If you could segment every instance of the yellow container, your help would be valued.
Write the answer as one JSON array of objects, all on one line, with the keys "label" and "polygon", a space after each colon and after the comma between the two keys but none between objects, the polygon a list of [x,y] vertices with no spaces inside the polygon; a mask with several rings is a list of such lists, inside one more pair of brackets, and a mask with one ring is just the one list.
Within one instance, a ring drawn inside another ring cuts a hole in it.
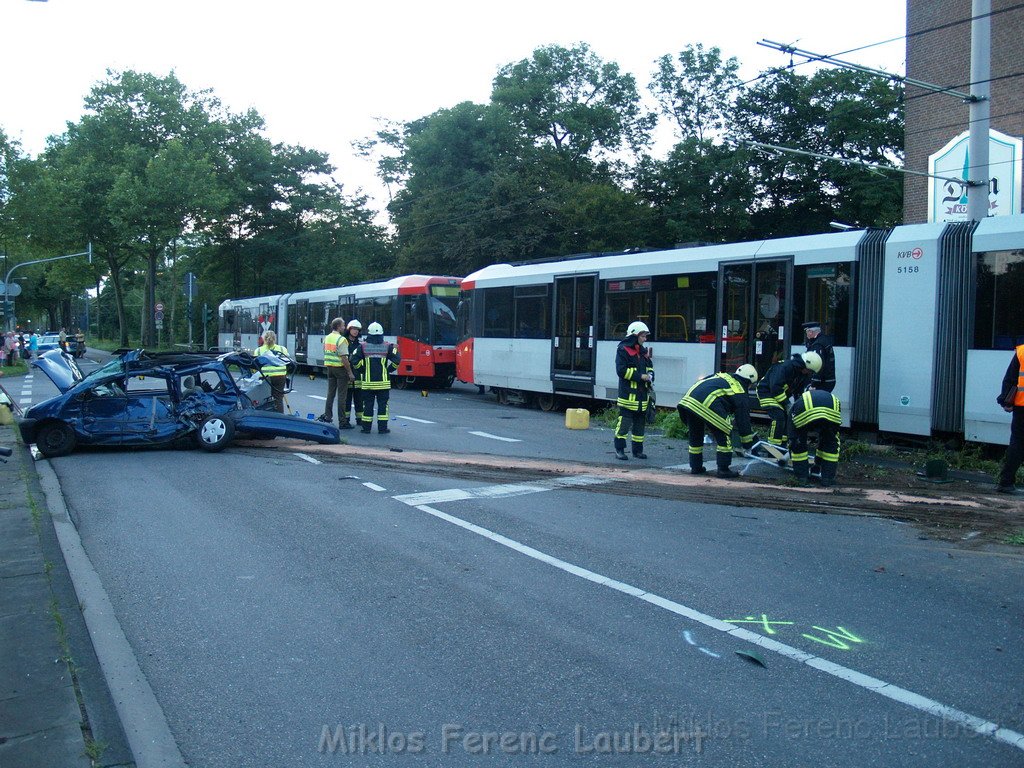
[{"label": "yellow container", "polygon": [[576,429],[580,430],[589,428],[590,413],[587,409],[579,408],[566,408],[565,423],[566,428],[571,429]]}]

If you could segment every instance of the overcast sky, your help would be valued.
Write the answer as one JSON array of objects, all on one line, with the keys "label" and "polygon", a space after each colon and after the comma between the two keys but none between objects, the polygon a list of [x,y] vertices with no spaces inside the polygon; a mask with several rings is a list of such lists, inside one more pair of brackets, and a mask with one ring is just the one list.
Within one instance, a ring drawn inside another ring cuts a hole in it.
[{"label": "overcast sky", "polygon": [[350,143],[374,134],[377,118],[408,121],[464,101],[487,103],[494,75],[502,65],[526,58],[540,45],[588,43],[597,55],[633,74],[644,94],[657,57],[699,42],[740,60],[744,78],[789,61],[787,56],[757,45],[761,39],[792,43],[810,51],[833,54],[895,38],[900,40],[849,54],[850,60],[900,74],[904,72],[905,1],[899,0],[729,0],[722,2],[679,0],[589,0],[435,1],[247,0],[0,0],[0,126],[33,157],[43,149],[46,139],[81,118],[83,97],[108,69],[133,69],[163,76],[173,69],[188,89],[211,89],[232,112],[255,108],[265,119],[269,139],[328,152],[349,195],[362,187],[378,211],[388,202],[368,162],[355,156]]}]

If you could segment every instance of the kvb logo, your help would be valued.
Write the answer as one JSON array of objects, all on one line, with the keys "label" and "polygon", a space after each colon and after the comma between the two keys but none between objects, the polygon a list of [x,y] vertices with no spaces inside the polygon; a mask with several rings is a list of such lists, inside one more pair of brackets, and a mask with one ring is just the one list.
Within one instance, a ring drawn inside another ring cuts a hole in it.
[{"label": "kvb logo", "polygon": [[923,249],[919,247],[912,248],[914,249],[898,251],[897,256],[898,259],[910,259],[919,260],[923,257],[924,253]]}]

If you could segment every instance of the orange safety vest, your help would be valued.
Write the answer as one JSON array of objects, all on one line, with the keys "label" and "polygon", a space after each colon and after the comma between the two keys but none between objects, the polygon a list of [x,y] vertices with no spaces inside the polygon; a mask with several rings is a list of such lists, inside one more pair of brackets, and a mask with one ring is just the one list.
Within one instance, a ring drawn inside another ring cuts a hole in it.
[{"label": "orange safety vest", "polygon": [[1024,345],[1016,346],[1016,354],[1019,366],[1017,388],[1013,404],[1015,406],[1024,406]]}]

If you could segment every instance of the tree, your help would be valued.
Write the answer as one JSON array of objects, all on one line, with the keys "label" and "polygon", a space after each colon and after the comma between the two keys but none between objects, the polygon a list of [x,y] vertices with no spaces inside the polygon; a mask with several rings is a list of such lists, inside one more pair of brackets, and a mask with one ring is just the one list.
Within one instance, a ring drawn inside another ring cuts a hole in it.
[{"label": "tree", "polygon": [[694,138],[701,141],[710,140],[721,136],[724,129],[731,122],[733,101],[740,87],[738,75],[739,62],[734,56],[724,61],[717,46],[706,50],[699,44],[686,46],[674,59],[666,54],[656,61],[657,66],[649,86],[659,105],[663,114],[671,118],[681,139]]},{"label": "tree", "polygon": [[587,178],[599,163],[611,161],[618,152],[626,150],[637,151],[648,144],[655,117],[642,110],[633,75],[622,73],[616,63],[602,61],[584,42],[570,48],[553,45],[536,49],[531,58],[502,67],[494,81],[491,98],[493,104],[502,107],[534,146],[553,148],[560,159],[580,178]]},{"label": "tree", "polygon": [[[737,99],[735,137],[854,160],[893,165],[901,163],[903,136],[902,89],[880,78],[855,71],[822,69],[808,77],[788,71],[776,71],[766,75]],[[860,226],[887,226],[897,224],[902,218],[902,182],[898,174],[879,175],[869,169],[811,157],[780,153],[751,155],[750,172],[758,194],[753,214],[753,226],[760,236],[782,236],[827,230],[829,221],[837,219]]]}]

